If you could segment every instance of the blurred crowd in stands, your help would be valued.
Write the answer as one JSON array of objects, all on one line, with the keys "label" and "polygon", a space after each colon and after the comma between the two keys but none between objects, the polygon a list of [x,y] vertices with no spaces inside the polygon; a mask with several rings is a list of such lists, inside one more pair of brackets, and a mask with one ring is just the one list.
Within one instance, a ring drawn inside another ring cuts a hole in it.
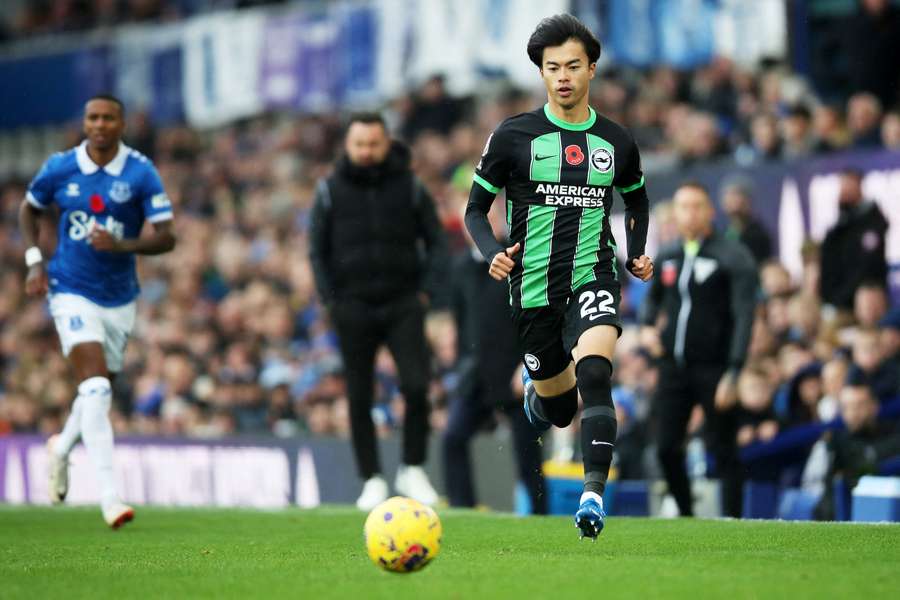
[{"label": "blurred crowd in stands", "polygon": [[[153,158],[175,207],[179,246],[173,254],[139,260],[142,288],[137,331],[129,346],[125,367],[115,382],[114,424],[118,433],[215,437],[237,433],[288,436],[301,432],[348,436],[348,407],[334,333],[315,294],[308,256],[307,224],[315,185],[341,150],[342,115],[267,115],[208,132],[181,127],[156,128],[139,111],[129,115],[125,142]],[[842,103],[821,100],[805,81],[777,62],[748,71],[722,58],[691,73],[660,67],[644,71],[617,69],[601,73],[591,98],[600,112],[629,127],[641,149],[652,192],[652,173],[701,162],[731,161],[735,168],[857,148],[900,150],[900,114],[896,96],[859,87]],[[731,220],[727,234],[743,238],[759,261],[762,287],[749,361],[740,376],[741,445],[768,440],[792,425],[830,421],[842,413],[842,390],[851,382],[865,384],[875,402],[895,397],[900,388],[900,307],[890,308],[884,277],[858,282],[845,303],[822,302],[823,251],[811,241],[805,249],[803,279],[795,282],[773,255],[770,234],[752,218],[752,190],[735,185],[716,198]],[[57,432],[76,392],[44,302],[25,298],[23,250],[17,232],[16,213],[28,180],[14,177],[0,183],[0,432]],[[460,219],[478,157],[490,130],[507,116],[541,105],[541,97],[510,89],[488,98],[450,98],[438,76],[383,108],[394,135],[412,145],[415,170],[431,192],[455,252],[468,252]],[[646,345],[638,327],[629,325],[617,349],[614,397],[619,415],[619,470],[624,477],[639,477],[648,473],[647,446],[652,440],[651,399],[655,386],[654,349]],[[440,430],[456,385],[456,332],[445,298],[435,298],[426,331],[433,352],[432,425]],[[385,350],[378,356],[376,417],[380,433],[389,434],[404,417],[391,356]],[[676,235],[669,205],[662,201],[654,206],[651,233],[662,244]],[[155,1],[107,2],[86,2],[100,20],[105,7],[128,8],[136,18],[162,5]],[[625,294],[632,318],[641,287],[633,283]],[[77,124],[66,130],[64,148],[80,142]],[[56,11],[79,2],[45,2]],[[700,411],[689,425],[694,432],[703,427]],[[572,449],[563,442],[557,450],[562,458]],[[47,230],[45,247],[52,247],[54,232]]]}]

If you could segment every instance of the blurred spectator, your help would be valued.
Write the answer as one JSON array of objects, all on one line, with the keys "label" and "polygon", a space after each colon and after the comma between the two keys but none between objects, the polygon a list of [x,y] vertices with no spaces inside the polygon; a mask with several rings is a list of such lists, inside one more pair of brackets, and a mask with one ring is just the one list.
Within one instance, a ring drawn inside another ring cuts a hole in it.
[{"label": "blurred spectator", "polygon": [[876,96],[868,93],[858,93],[851,97],[848,102],[847,120],[853,146],[859,148],[872,148],[881,146],[880,125],[882,114],[882,105]]},{"label": "blurred spectator", "polygon": [[748,366],[742,372],[738,381],[738,415],[737,444],[743,447],[757,441],[768,442],[778,433],[779,427],[775,415],[772,403],[773,390],[766,372],[757,366]]},{"label": "blurred spectator", "polygon": [[875,397],[882,401],[894,397],[900,390],[900,366],[886,357],[882,348],[879,330],[872,328],[861,328],[855,333],[852,351],[852,358],[853,362],[846,379],[853,385],[863,385],[870,389]]},{"label": "blurred spectator", "polygon": [[849,59],[849,70],[853,91],[863,91],[872,93],[883,105],[890,106],[897,102],[900,88],[900,71],[897,67],[896,60],[890,58],[900,56],[900,9],[888,0],[860,0],[861,12],[848,23],[846,43],[844,49]]},{"label": "blurred spectator", "polygon": [[846,429],[829,433],[825,436],[827,468],[822,488],[824,493],[816,508],[816,518],[822,520],[833,520],[835,516],[834,481],[840,475],[848,491],[853,489],[862,475],[875,472],[878,462],[884,458],[900,454],[900,432],[892,421],[878,421],[878,403],[870,389],[864,385],[850,384],[840,392],[840,413]]},{"label": "blurred spectator", "polygon": [[866,282],[859,286],[856,291],[854,298],[854,315],[857,324],[864,328],[873,328],[877,326],[888,310],[888,303],[887,292],[884,287],[876,283]]},{"label": "blurred spectator", "polygon": [[781,136],[783,141],[782,156],[787,159],[794,159],[803,158],[813,153],[814,139],[812,132],[812,114],[806,106],[801,104],[793,106],[781,122]]},{"label": "blurred spectator", "polygon": [[876,204],[864,201],[862,193],[862,173],[854,169],[847,169],[842,172],[840,180],[839,215],[837,223],[827,232],[821,248],[821,295],[823,302],[839,309],[849,310],[853,308],[854,297],[857,289],[863,282],[871,282],[886,286],[887,266],[885,255],[885,239],[888,223]]},{"label": "blurred spectator", "polygon": [[851,140],[850,135],[843,123],[840,109],[834,106],[826,105],[820,105],[813,111],[813,122],[815,141],[813,148],[816,153],[826,153],[840,150],[848,146]]},{"label": "blurred spectator", "polygon": [[749,185],[743,182],[735,182],[725,187],[721,202],[722,209],[729,219],[728,227],[725,232],[725,236],[730,239],[736,239],[745,245],[750,251],[757,263],[761,264],[771,256],[771,238],[765,227],[754,217],[752,209],[752,198]]},{"label": "blurred spectator", "polygon": [[448,134],[459,122],[463,115],[463,109],[461,101],[450,97],[447,93],[443,75],[434,75],[428,79],[414,97],[411,107],[403,129],[404,138],[413,144],[421,133],[428,131],[444,135]]},{"label": "blurred spectator", "polygon": [[881,130],[881,142],[886,149],[893,150],[900,150],[900,111],[895,110],[886,114],[882,123]]}]

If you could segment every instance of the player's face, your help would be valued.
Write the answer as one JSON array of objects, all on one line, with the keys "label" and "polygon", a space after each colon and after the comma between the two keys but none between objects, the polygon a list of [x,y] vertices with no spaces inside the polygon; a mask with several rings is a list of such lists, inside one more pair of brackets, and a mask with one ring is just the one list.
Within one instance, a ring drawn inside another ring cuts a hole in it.
[{"label": "player's face", "polygon": [[541,73],[550,101],[565,109],[570,109],[578,105],[585,97],[589,89],[590,80],[595,76],[596,63],[589,63],[583,44],[575,39],[570,39],[560,46],[546,47],[543,52],[543,59]]},{"label": "player's face", "polygon": [[355,122],[349,128],[345,142],[345,149],[350,160],[353,164],[364,167],[380,164],[384,161],[390,148],[390,140],[383,126],[378,123],[367,123]]},{"label": "player's face", "polygon": [[674,215],[680,234],[687,239],[695,239],[710,232],[714,215],[712,205],[708,197],[702,190],[692,187],[682,187],[676,193],[673,199]]},{"label": "player's face", "polygon": [[83,127],[90,146],[98,150],[106,150],[118,146],[124,130],[124,121],[120,106],[116,103],[108,100],[96,99],[88,102],[85,108]]}]

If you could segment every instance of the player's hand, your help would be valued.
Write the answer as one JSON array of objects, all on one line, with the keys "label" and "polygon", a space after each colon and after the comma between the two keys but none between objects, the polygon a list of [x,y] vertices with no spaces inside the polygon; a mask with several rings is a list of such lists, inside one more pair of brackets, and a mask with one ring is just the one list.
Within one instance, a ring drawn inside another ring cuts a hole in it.
[{"label": "player's hand", "polygon": [[718,384],[716,391],[714,400],[716,409],[723,412],[729,410],[734,407],[737,402],[737,394],[735,378],[734,374],[730,370],[723,375]]},{"label": "player's hand", "polygon": [[118,239],[113,236],[110,232],[103,228],[96,225],[91,231],[89,238],[90,245],[97,251],[115,252],[119,250],[120,243]]},{"label": "player's hand", "polygon": [[25,290],[27,295],[31,297],[42,297],[48,293],[48,278],[46,272],[42,263],[39,263],[29,268],[25,283]]},{"label": "player's hand", "polygon": [[496,280],[500,281],[506,279],[513,268],[515,264],[512,257],[520,250],[521,246],[518,242],[513,246],[508,248],[503,252],[498,252],[494,257],[489,268],[489,274]]},{"label": "player's hand", "polygon": [[644,254],[636,258],[630,259],[626,264],[626,268],[637,278],[643,281],[647,281],[652,277],[654,267],[652,259]]}]

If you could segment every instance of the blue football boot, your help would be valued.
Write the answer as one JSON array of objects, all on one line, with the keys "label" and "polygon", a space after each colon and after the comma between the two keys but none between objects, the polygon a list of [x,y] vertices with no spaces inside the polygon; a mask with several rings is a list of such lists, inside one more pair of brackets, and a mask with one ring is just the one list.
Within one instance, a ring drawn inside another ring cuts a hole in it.
[{"label": "blue football boot", "polygon": [[534,428],[541,432],[547,431],[551,427],[551,423],[537,414],[532,408],[532,404],[537,397],[533,382],[530,377],[527,368],[523,367],[521,376],[524,389],[524,411],[527,418]]},{"label": "blue football boot", "polygon": [[604,527],[604,519],[606,515],[603,509],[602,497],[596,494],[590,494],[588,498],[583,498],[578,510],[575,515],[575,525],[580,530],[582,539],[586,537],[596,541],[596,539]]}]

